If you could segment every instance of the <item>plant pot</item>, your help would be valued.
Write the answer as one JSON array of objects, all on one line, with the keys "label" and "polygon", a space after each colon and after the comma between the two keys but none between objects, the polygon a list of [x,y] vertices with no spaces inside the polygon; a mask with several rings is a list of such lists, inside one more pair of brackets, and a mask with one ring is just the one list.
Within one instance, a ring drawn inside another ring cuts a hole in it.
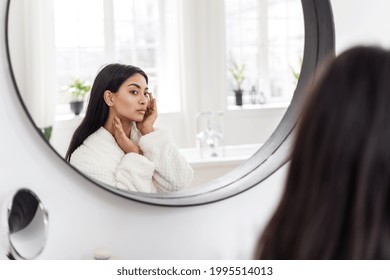
[{"label": "plant pot", "polygon": [[239,89],[238,90],[234,90],[235,94],[235,98],[236,104],[237,106],[241,106],[243,105],[242,100],[243,90]]},{"label": "plant pot", "polygon": [[71,110],[76,116],[80,114],[83,109],[84,103],[84,101],[72,101],[71,100],[70,105]]}]

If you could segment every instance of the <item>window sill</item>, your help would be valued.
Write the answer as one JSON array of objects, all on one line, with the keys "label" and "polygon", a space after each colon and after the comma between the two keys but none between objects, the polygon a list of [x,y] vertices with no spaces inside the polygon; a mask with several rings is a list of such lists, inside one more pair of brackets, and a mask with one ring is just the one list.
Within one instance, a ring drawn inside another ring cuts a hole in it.
[{"label": "window sill", "polygon": [[291,102],[274,102],[276,103],[257,104],[245,104],[241,106],[232,105],[228,105],[227,110],[231,111],[246,110],[273,109],[285,109],[289,107],[290,103]]}]

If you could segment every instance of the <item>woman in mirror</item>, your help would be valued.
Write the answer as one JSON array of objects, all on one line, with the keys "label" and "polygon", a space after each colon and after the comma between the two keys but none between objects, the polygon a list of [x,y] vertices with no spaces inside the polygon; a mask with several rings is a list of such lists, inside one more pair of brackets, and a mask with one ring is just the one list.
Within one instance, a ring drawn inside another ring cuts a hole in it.
[{"label": "woman in mirror", "polygon": [[179,152],[167,130],[155,128],[154,124],[158,115],[156,102],[148,88],[148,77],[144,71],[137,67],[119,64],[110,64],[101,69],[96,77],[91,90],[90,98],[85,117],[74,133],[66,154],[66,160],[82,172],[102,182],[122,190],[140,192],[168,192],[181,190],[189,185],[193,177],[193,170]]},{"label": "woman in mirror", "polygon": [[390,259],[390,67],[390,52],[378,47],[361,47],[349,49],[327,63],[307,98],[297,132],[284,193],[276,211],[266,227],[257,247],[256,258],[263,259]]}]

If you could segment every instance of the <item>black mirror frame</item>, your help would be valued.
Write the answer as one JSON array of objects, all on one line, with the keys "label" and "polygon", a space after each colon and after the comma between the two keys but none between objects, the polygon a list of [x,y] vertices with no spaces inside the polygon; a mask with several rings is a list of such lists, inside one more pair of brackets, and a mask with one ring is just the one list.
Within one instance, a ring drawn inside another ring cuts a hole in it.
[{"label": "black mirror frame", "polygon": [[[292,132],[298,120],[300,103],[305,90],[309,85],[318,65],[328,56],[334,55],[335,49],[335,34],[332,10],[330,0],[301,0],[304,16],[305,36],[304,55],[300,77],[290,105],[278,126],[270,137],[258,151],[248,160],[243,164],[229,173],[215,180],[201,186],[184,191],[173,193],[150,194],[146,193],[133,193],[121,191],[100,182],[82,173],[72,166],[68,165],[79,174],[90,181],[110,192],[138,202],[164,206],[190,206],[211,203],[231,197],[256,186],[275,172],[289,160],[291,147],[293,140]],[[11,0],[7,0],[5,23],[5,41],[10,74],[20,102],[29,119],[44,141],[63,161],[67,163],[45,138],[42,132],[36,125],[25,105],[18,88],[11,63],[8,39],[8,25],[9,9]]]}]

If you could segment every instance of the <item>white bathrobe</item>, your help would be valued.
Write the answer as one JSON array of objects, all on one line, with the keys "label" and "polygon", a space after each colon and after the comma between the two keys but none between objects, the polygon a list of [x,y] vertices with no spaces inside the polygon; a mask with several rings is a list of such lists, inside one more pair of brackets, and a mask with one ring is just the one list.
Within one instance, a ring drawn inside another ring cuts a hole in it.
[{"label": "white bathrobe", "polygon": [[193,176],[193,170],[186,161],[174,144],[169,132],[167,130],[157,129],[153,132],[142,136],[133,123],[130,139],[139,146],[144,154],[130,153],[125,154],[116,141],[112,134],[102,127],[88,137],[71,155],[70,163],[75,167],[87,175],[107,184],[122,190],[140,192],[168,192],[177,191],[185,188],[191,183]]}]

